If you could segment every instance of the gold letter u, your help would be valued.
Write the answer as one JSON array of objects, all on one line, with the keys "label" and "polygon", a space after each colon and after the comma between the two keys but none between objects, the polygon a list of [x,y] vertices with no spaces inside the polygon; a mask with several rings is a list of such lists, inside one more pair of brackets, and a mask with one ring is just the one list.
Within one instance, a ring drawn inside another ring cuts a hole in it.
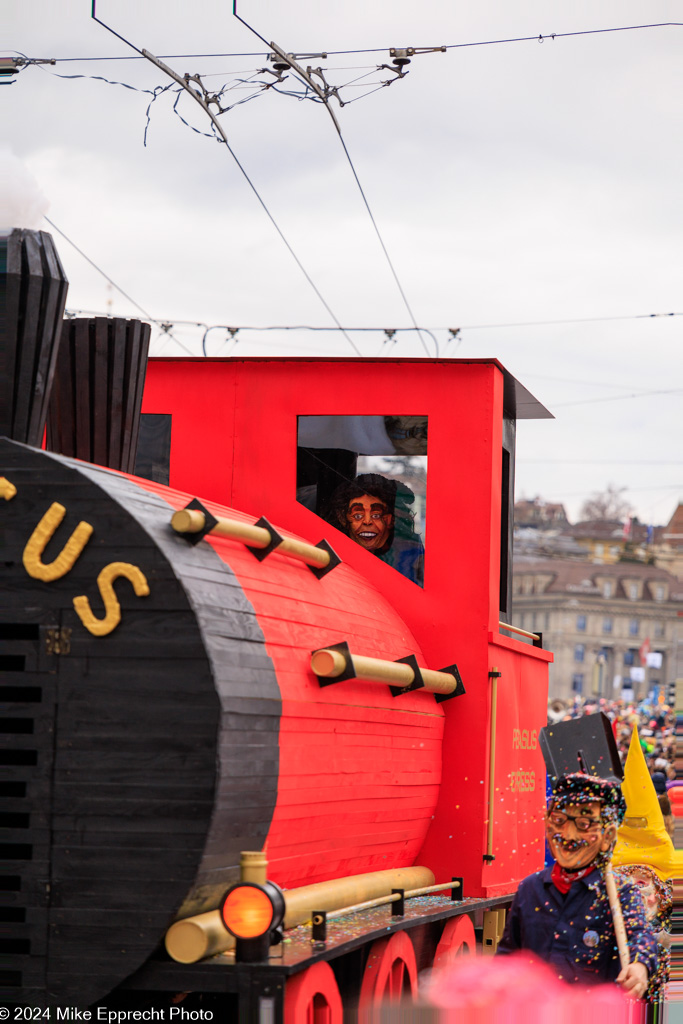
[{"label": "gold letter u", "polygon": [[57,580],[66,574],[73,566],[93,533],[93,526],[83,521],[78,524],[60,553],[51,563],[46,564],[42,563],[42,553],[66,514],[66,507],[54,501],[37,525],[25,547],[23,554],[23,564],[29,576],[47,582]]}]

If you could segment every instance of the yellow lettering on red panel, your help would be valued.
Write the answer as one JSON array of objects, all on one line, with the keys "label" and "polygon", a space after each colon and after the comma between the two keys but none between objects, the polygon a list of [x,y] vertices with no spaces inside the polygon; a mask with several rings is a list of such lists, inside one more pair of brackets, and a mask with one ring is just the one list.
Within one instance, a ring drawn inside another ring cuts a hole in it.
[{"label": "yellow lettering on red panel", "polygon": [[136,596],[148,596],[150,591],[146,578],[138,567],[128,563],[112,562],[99,573],[97,583],[105,609],[105,618],[99,619],[93,613],[88,599],[85,595],[73,598],[74,607],[85,628],[95,636],[105,636],[114,630],[121,620],[121,608],[113,587],[113,581],[120,577],[126,578],[133,586]]},{"label": "yellow lettering on red panel", "polygon": [[24,549],[23,556],[23,564],[29,576],[47,582],[57,580],[69,572],[87,544],[93,532],[93,527],[82,520],[76,527],[60,553],[52,562],[45,564],[42,560],[42,555],[45,548],[64,518],[66,511],[65,507],[54,501],[34,530]]},{"label": "yellow lettering on red panel", "polygon": [[512,742],[513,748],[527,750],[532,749],[536,749],[538,744],[538,734],[537,730],[530,731],[514,728],[512,732]]},{"label": "yellow lettering on red panel", "polygon": [[510,788],[512,792],[531,792],[535,791],[536,778],[534,771],[520,771],[511,771],[511,784]]},{"label": "yellow lettering on red panel", "polygon": [[16,495],[17,491],[16,486],[11,483],[6,477],[0,477],[0,497],[4,498],[5,501],[9,501]]}]

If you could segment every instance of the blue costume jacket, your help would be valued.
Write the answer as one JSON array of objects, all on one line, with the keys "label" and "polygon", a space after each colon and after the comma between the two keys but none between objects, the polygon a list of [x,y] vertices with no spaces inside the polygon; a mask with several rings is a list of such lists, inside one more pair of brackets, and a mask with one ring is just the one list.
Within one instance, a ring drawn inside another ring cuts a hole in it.
[{"label": "blue costume jacket", "polygon": [[[564,981],[591,984],[615,980],[621,969],[609,905],[601,872],[597,870],[574,882],[566,895],[562,894],[551,881],[551,866],[522,880],[515,898],[496,954],[503,955],[522,949],[531,951],[550,964]],[[643,904],[637,885],[629,881],[617,883],[632,962],[639,961],[645,965],[651,978],[657,965],[657,943],[654,933],[646,921]]]}]

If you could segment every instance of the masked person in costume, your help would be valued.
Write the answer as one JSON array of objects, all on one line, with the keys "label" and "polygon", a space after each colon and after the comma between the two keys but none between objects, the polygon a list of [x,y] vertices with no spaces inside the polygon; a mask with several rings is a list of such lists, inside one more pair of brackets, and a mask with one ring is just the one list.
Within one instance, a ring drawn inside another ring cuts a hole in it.
[{"label": "masked person in costume", "polygon": [[657,964],[657,944],[655,936],[645,917],[643,902],[637,885],[631,880],[619,879],[619,895],[629,950],[630,965],[621,969],[614,926],[603,871],[609,860],[625,810],[625,802],[619,786],[597,777],[576,773],[559,778],[546,812],[546,836],[555,864],[522,880],[515,898],[496,954],[503,955],[522,949],[529,950],[548,962],[563,980],[587,985],[616,980],[632,998],[642,998]]},{"label": "masked person in costume", "polygon": [[361,474],[352,481],[343,483],[335,492],[325,513],[325,518],[348,535],[355,543],[371,552],[416,584],[423,586],[424,550],[420,536],[414,529],[412,512],[409,507],[415,500],[414,494],[405,484],[378,474]]}]

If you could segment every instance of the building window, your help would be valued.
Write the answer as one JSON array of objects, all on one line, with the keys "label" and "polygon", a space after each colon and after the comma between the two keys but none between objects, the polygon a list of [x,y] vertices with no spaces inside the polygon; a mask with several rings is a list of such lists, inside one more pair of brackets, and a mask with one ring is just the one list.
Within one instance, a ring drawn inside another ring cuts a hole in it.
[{"label": "building window", "polygon": [[583,683],[584,677],[583,673],[575,673],[572,678],[572,691],[577,694],[581,694],[583,689]]},{"label": "building window", "polygon": [[659,622],[654,624],[654,636],[660,638],[665,635],[665,629],[663,623]]},{"label": "building window", "polygon": [[659,585],[655,587],[655,601],[663,601],[665,598],[665,590],[664,586]]},{"label": "building window", "polygon": [[586,631],[586,615],[578,615],[576,621],[576,631]]},{"label": "building window", "polygon": [[639,620],[635,619],[631,619],[629,623],[629,635],[633,636],[637,636],[639,632]]},{"label": "building window", "polygon": [[585,654],[585,648],[583,644],[578,644],[575,646],[574,659],[577,662],[583,662]]},{"label": "building window", "polygon": [[612,633],[613,625],[613,621],[611,617],[605,617],[603,620],[602,629],[603,633],[610,634]]},{"label": "building window", "polygon": [[612,581],[606,581],[603,585],[603,595],[605,598],[609,598],[613,596],[614,590],[614,586]]},{"label": "building window", "polygon": [[634,649],[629,649],[624,651],[623,658],[623,663],[625,667],[630,667],[635,665],[635,657],[638,652]]},{"label": "building window", "polygon": [[629,597],[633,600],[637,600],[638,596],[638,585],[635,583],[631,583],[629,586]]}]

